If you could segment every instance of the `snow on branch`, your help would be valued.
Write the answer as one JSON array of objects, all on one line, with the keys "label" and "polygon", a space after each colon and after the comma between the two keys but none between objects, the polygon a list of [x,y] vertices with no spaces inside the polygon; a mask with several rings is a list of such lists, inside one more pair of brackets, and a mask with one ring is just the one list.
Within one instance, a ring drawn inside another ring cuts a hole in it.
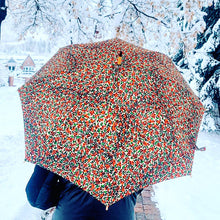
[{"label": "snow on branch", "polygon": [[128,0],[129,3],[133,6],[135,10],[141,14],[142,14],[147,17],[153,19],[157,21],[160,21],[164,26],[168,28],[168,25],[164,22],[161,20],[160,20],[157,18],[153,16],[147,14],[139,9],[138,9],[137,5]]}]

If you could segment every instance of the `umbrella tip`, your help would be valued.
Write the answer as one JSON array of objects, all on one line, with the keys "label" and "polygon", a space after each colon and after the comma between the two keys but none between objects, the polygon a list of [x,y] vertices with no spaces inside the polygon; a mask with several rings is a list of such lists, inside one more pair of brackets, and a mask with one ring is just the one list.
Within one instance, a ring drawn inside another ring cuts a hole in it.
[{"label": "umbrella tip", "polygon": [[117,61],[118,65],[121,65],[122,61],[122,51],[120,51],[118,55],[119,55],[118,58],[118,63]]},{"label": "umbrella tip", "polygon": [[198,151],[206,151],[206,147],[203,147],[199,148],[196,144],[194,148],[194,149]]}]

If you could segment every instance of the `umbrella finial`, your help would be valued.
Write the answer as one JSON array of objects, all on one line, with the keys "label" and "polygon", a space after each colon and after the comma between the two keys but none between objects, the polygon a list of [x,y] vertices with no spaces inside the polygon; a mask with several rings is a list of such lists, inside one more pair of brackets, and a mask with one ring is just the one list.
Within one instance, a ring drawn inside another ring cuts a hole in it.
[{"label": "umbrella finial", "polygon": [[122,61],[122,51],[120,51],[119,54],[118,61],[118,65],[121,65]]}]

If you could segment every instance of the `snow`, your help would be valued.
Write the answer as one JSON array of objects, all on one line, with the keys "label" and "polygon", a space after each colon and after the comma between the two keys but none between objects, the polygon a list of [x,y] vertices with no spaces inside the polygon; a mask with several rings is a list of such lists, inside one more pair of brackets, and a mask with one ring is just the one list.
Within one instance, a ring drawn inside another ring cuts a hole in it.
[{"label": "snow", "polygon": [[0,177],[1,175],[0,184],[0,210],[2,219],[18,219],[16,213],[25,205],[26,201],[24,187],[28,179],[32,172],[33,168],[33,164],[24,163],[24,144],[23,123],[22,112],[20,104],[19,98],[16,87],[0,87],[0,151]]},{"label": "snow", "polygon": [[[219,209],[220,199],[220,136],[216,134],[212,134],[200,132],[198,140],[198,147],[206,146],[207,150],[204,152],[196,152],[193,168],[192,177],[183,177],[154,185],[155,193],[154,201],[157,201],[163,220],[197,220],[220,219],[220,213]],[[25,193],[25,187],[29,178],[32,174],[34,165],[29,163],[24,162],[24,146],[23,119],[19,96],[17,91],[17,87],[0,87],[0,177],[0,205],[1,219],[8,220],[38,220],[42,214],[40,210],[33,208],[28,204]]]},{"label": "snow", "polygon": [[219,189],[220,185],[220,136],[216,134],[211,134],[200,132],[197,144],[200,147],[206,146],[206,151],[204,152],[197,151],[195,154],[192,176],[183,177],[158,184],[154,186],[155,192],[155,199],[158,203],[158,205],[164,220],[195,220],[220,219],[220,212],[219,208],[220,200],[220,193]]},{"label": "snow", "polygon": [[[209,37],[207,41],[202,48],[197,51],[201,52],[205,52],[206,53],[215,51],[215,50],[218,46],[220,42],[220,40],[217,36],[215,37]],[[219,19],[214,26],[212,30],[212,34],[214,35],[218,35],[220,31],[220,19]]]}]

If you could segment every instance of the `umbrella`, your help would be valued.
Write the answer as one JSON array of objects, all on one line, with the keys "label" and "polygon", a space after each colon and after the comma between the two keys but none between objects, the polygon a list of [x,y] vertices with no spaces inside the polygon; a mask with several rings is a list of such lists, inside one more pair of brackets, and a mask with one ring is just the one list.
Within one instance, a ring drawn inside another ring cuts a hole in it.
[{"label": "umbrella", "polygon": [[165,55],[154,51],[150,51],[118,39],[113,39],[105,41],[94,43],[72,45],[62,48],[25,84],[19,90],[23,111],[25,134],[25,160],[40,165],[49,170],[60,175],[88,192],[108,207],[122,198],[147,186],[166,180],[191,174],[197,137],[204,109],[200,102],[170,59]]}]

